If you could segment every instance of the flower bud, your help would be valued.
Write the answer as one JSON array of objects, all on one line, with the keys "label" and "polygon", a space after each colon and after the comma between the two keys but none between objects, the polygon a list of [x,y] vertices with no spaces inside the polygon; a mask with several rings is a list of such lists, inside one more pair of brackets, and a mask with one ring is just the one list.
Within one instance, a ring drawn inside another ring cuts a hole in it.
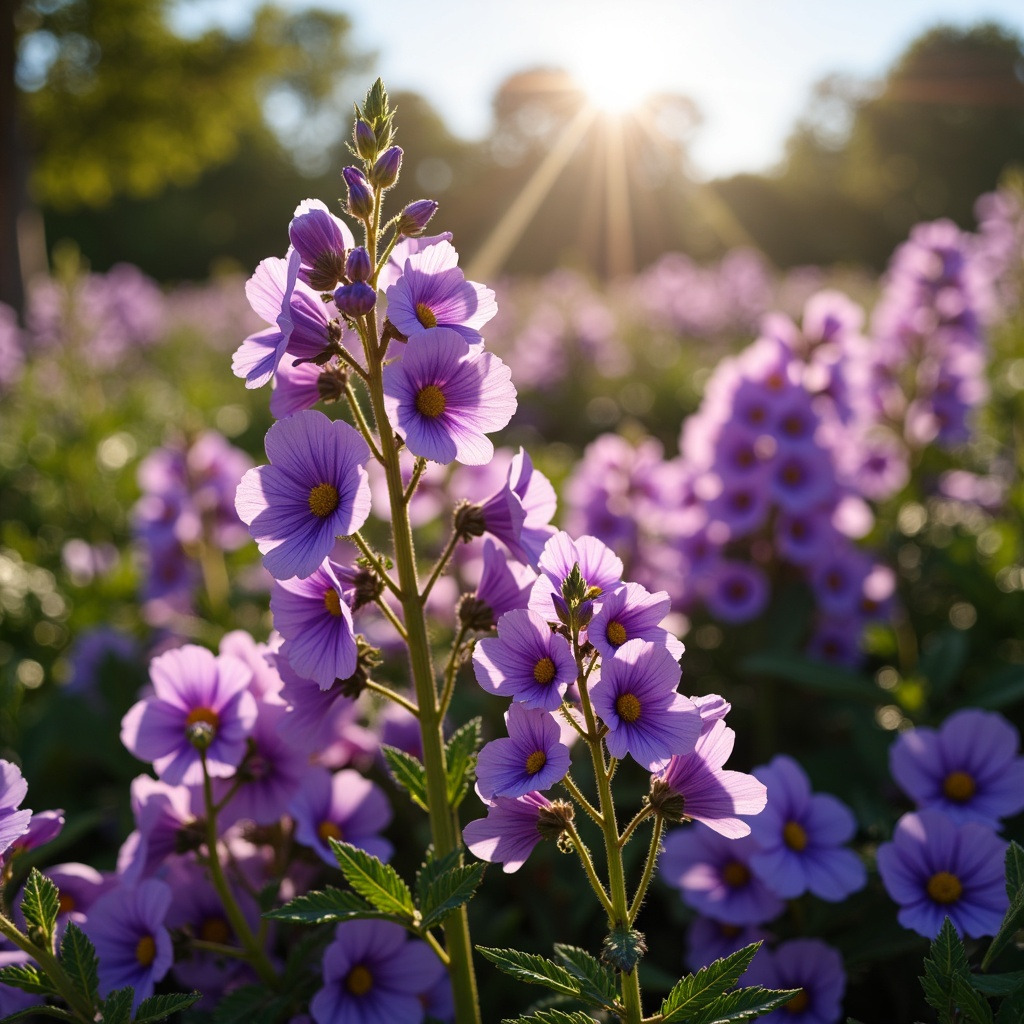
[{"label": "flower bud", "polygon": [[364,219],[372,215],[374,204],[373,194],[365,177],[357,167],[345,167],[342,173],[348,189],[347,209],[353,216]]},{"label": "flower bud", "polygon": [[392,146],[380,155],[369,174],[369,179],[373,186],[385,189],[390,187],[398,180],[403,151],[399,146]]},{"label": "flower bud", "polygon": [[334,293],[334,300],[339,312],[351,318],[358,317],[370,312],[375,307],[377,298],[375,290],[364,282],[357,281],[351,284],[339,287]]},{"label": "flower bud", "polygon": [[317,387],[319,398],[326,403],[339,402],[345,394],[345,388],[348,381],[348,371],[343,367],[333,367],[324,371],[317,379]]},{"label": "flower bud", "polygon": [[355,149],[360,158],[367,160],[374,160],[377,154],[377,142],[372,126],[360,117],[355,121],[353,136]]},{"label": "flower bud", "polygon": [[486,632],[494,628],[496,622],[493,609],[484,601],[480,599],[474,594],[464,594],[460,599],[457,606],[457,616],[461,626],[473,631]]},{"label": "flower bud", "polygon": [[438,208],[439,204],[435,200],[416,200],[407,205],[400,215],[398,227],[399,233],[406,236],[414,237],[422,233]]},{"label": "flower bud", "polygon": [[673,823],[678,823],[684,820],[685,798],[662,779],[652,779],[650,792],[647,799],[650,807],[667,821]]},{"label": "flower bud", "polygon": [[345,274],[351,282],[366,282],[371,272],[371,264],[367,251],[364,247],[360,246],[351,250],[348,254],[345,267]]},{"label": "flower bud", "polygon": [[573,822],[575,810],[573,804],[560,800],[555,800],[547,807],[542,807],[539,812],[537,824],[537,830],[544,839],[558,839],[562,834]]}]

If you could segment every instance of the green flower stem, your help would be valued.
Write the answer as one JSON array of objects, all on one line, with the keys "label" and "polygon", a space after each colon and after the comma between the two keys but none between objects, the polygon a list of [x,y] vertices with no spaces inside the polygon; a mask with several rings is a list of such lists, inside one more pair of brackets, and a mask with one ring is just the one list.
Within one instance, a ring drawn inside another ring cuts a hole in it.
[{"label": "green flower stem", "polygon": [[567,773],[560,782],[571,796],[595,822],[598,826],[603,828],[603,819],[601,814],[587,799]]},{"label": "green flower stem", "polygon": [[440,701],[440,713],[442,720],[447,711],[453,694],[455,681],[458,671],[459,654],[468,631],[466,625],[461,625],[452,646],[445,672],[444,685]]},{"label": "green flower stem", "polygon": [[402,593],[397,584],[392,580],[383,564],[360,533],[356,532],[350,536],[353,541],[360,550],[384,584],[398,600],[402,601]]},{"label": "green flower stem", "polygon": [[631,927],[635,921],[650,883],[660,850],[660,844],[663,827],[663,815],[657,814],[655,818],[652,838],[642,878],[629,910],[629,923]]},{"label": "green flower stem", "polygon": [[619,838],[619,846],[624,847],[634,831],[643,821],[654,813],[653,809],[647,804],[636,814],[623,831]]},{"label": "green flower stem", "polygon": [[263,982],[275,990],[280,986],[280,980],[264,949],[253,934],[229,886],[218,857],[216,825],[216,809],[212,791],[212,782],[207,769],[205,752],[200,753],[203,772],[203,787],[206,816],[208,862],[212,881],[232,927],[247,955],[249,961]]},{"label": "green flower stem", "polygon": [[408,634],[404,625],[397,617],[392,609],[381,598],[377,598],[374,603],[378,606],[382,613],[390,622],[403,641],[408,643]]},{"label": "green flower stem", "polygon": [[399,705],[416,717],[419,718],[419,709],[415,704],[386,686],[369,679],[366,684],[367,689],[378,694]]},{"label": "green flower stem", "polygon": [[574,848],[580,859],[587,877],[609,919],[610,923],[613,919],[614,911],[610,900],[598,876],[588,849],[583,842],[574,826],[570,824],[565,830],[570,837]]},{"label": "green flower stem", "polygon": [[437,562],[428,580],[421,593],[420,598],[421,602],[425,604],[428,596],[434,585],[445,569],[459,541],[459,534],[454,531],[445,548]]},{"label": "green flower stem", "polygon": [[36,945],[24,934],[4,914],[0,913],[0,933],[20,949],[31,956],[47,976],[54,987],[73,1013],[85,1024],[93,1024],[96,1014],[95,1007],[77,990],[53,951]]},{"label": "green flower stem", "polygon": [[[599,805],[606,851],[609,888],[612,907],[609,919],[612,928],[627,928],[631,925],[618,829],[611,786],[611,778],[615,771],[616,759],[606,764],[602,740],[598,738],[597,722],[585,683],[589,671],[584,673],[578,637],[574,636],[574,647],[581,684],[579,688],[582,706],[590,737],[587,741],[591,754],[598,787]],[[643,1015],[638,973],[635,967],[630,973],[620,972],[621,988],[624,1010],[623,1024],[641,1024]]]},{"label": "green flower stem", "polygon": [[410,481],[403,494],[403,500],[405,504],[409,504],[426,466],[427,460],[421,457],[417,457],[411,477]]},{"label": "green flower stem", "polygon": [[378,462],[382,462],[383,458],[377,446],[375,437],[366,420],[357,395],[350,382],[345,383],[345,394],[357,428],[369,447],[373,456]]}]

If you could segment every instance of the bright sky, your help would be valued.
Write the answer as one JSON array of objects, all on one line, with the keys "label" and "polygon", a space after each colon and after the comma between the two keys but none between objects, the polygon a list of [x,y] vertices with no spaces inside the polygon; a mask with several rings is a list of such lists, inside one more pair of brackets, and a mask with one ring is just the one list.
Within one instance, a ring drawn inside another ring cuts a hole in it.
[{"label": "bright sky", "polygon": [[[492,98],[500,82],[512,72],[540,65],[564,67],[590,87],[639,100],[648,92],[673,91],[693,97],[705,117],[691,152],[697,172],[706,177],[767,168],[779,159],[786,135],[805,106],[812,83],[833,71],[866,78],[879,77],[912,38],[941,21],[962,26],[993,19],[1024,36],[1023,0],[514,0],[377,0],[357,5],[345,0],[319,0],[317,5],[345,11],[353,22],[356,48],[376,53],[366,84],[379,73],[390,90],[409,89],[421,93],[440,111],[453,131],[466,137],[480,137],[488,131]],[[256,0],[178,0],[180,26],[194,29],[215,22],[230,25],[244,23]],[[278,0],[285,7],[310,6],[306,0]]]}]

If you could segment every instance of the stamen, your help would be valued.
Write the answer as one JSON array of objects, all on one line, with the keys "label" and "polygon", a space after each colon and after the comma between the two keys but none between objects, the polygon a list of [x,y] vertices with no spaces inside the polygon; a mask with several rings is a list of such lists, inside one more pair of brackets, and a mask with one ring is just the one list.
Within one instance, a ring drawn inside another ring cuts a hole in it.
[{"label": "stamen", "polygon": [[641,705],[639,699],[632,693],[626,693],[621,695],[617,698],[615,706],[618,716],[626,722],[631,723],[635,722],[640,716],[641,712]]},{"label": "stamen", "polygon": [[625,627],[618,621],[613,621],[608,624],[606,631],[606,637],[609,643],[614,647],[618,647],[625,643],[627,639],[627,633]]},{"label": "stamen", "polygon": [[138,940],[135,952],[136,959],[140,965],[147,967],[151,965],[155,959],[156,955],[156,946],[154,938],[150,935],[146,935]]},{"label": "stamen", "polygon": [[444,394],[438,386],[430,384],[424,387],[417,393],[415,405],[420,414],[434,420],[444,412],[447,404]]},{"label": "stamen", "polygon": [[421,325],[429,329],[437,326],[437,319],[435,313],[425,304],[420,302],[415,305],[416,316]]},{"label": "stamen", "polygon": [[799,852],[805,849],[808,844],[808,837],[804,828],[797,821],[788,821],[783,828],[783,837],[785,845],[792,850]]},{"label": "stamen", "polygon": [[527,774],[534,775],[538,773],[545,765],[547,760],[545,752],[541,750],[536,750],[527,757],[525,764]]},{"label": "stamen", "polygon": [[314,486],[310,491],[308,498],[308,505],[311,512],[319,518],[323,519],[328,517],[338,508],[340,501],[337,489],[331,484],[325,482]]},{"label": "stamen", "polygon": [[220,917],[213,917],[203,921],[199,929],[199,938],[204,941],[222,944],[228,943],[232,935],[231,928],[225,919]]},{"label": "stamen", "polygon": [[341,603],[341,598],[337,591],[332,588],[324,592],[324,604],[329,613],[336,618],[342,616]]},{"label": "stamen", "polygon": [[536,682],[541,685],[546,685],[551,683],[555,677],[556,673],[556,669],[553,660],[549,657],[545,656],[536,662],[533,671],[533,676]]},{"label": "stamen", "polygon": [[363,964],[356,964],[347,976],[345,983],[347,989],[353,996],[365,996],[373,986],[373,976],[369,969]]},{"label": "stamen", "polygon": [[338,841],[342,841],[343,835],[341,828],[336,824],[328,820],[324,820],[318,825],[317,832],[318,836],[323,840],[334,839]]},{"label": "stamen", "polygon": [[721,873],[721,876],[726,885],[732,888],[740,888],[746,885],[750,880],[751,875],[748,867],[743,863],[739,861],[731,861],[724,866]]},{"label": "stamen", "polygon": [[946,776],[943,785],[943,792],[948,799],[960,803],[968,801],[976,792],[976,785],[972,776],[966,772],[960,771],[953,771]]},{"label": "stamen", "polygon": [[217,712],[210,708],[201,706],[191,710],[187,716],[185,721],[186,729],[198,723],[204,723],[216,730],[219,726],[219,716]]},{"label": "stamen", "polygon": [[945,905],[957,902],[962,894],[962,884],[956,876],[948,872],[940,871],[931,876],[927,885],[928,895],[937,903]]},{"label": "stamen", "polygon": [[781,1007],[786,1011],[792,1013],[801,1013],[806,1010],[810,1003],[810,998],[806,990],[802,988]]}]

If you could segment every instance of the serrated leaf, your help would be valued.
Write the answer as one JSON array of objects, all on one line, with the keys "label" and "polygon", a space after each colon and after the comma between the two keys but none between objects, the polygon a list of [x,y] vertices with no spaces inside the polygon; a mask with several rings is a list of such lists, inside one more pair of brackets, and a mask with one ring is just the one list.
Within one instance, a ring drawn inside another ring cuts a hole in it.
[{"label": "serrated leaf", "polygon": [[59,910],[59,891],[56,885],[36,868],[32,868],[24,887],[21,906],[30,938],[43,948],[51,949]]},{"label": "serrated leaf", "polygon": [[0,970],[0,983],[34,994],[53,995],[57,994],[47,975],[33,963],[7,965]]},{"label": "serrated leaf", "polygon": [[838,667],[826,665],[797,656],[764,652],[751,656],[740,663],[740,671],[751,674],[768,675],[798,687],[836,697],[856,699],[872,703],[877,703],[878,689],[869,678]]},{"label": "serrated leaf", "polygon": [[414,803],[425,811],[429,810],[428,804],[425,768],[417,758],[393,746],[382,745],[381,749],[394,779],[408,794]]},{"label": "serrated leaf", "polygon": [[45,1005],[35,1005],[0,1018],[0,1024],[25,1020],[31,1021],[41,1015],[76,1024],[80,1024],[79,1019],[73,1014],[68,1011],[58,1007]]},{"label": "serrated leaf", "polygon": [[938,935],[931,945],[929,953],[924,962],[924,974],[920,980],[926,1001],[938,1012],[939,1024],[955,1024],[956,1012],[956,999],[954,993],[954,982],[957,977],[968,979],[969,971],[965,950],[950,920],[946,917]]},{"label": "serrated leaf", "polygon": [[258,1016],[258,1012],[268,1001],[269,993],[263,986],[251,984],[240,987],[225,995],[219,1000],[211,1016],[211,1024],[251,1024]]},{"label": "serrated leaf", "polygon": [[733,1022],[746,1021],[756,1016],[766,1013],[783,1005],[801,990],[772,990],[757,986],[732,991],[720,996],[694,1015],[687,1018],[688,1024],[729,1024]]},{"label": "serrated leaf", "polygon": [[115,990],[104,1000],[101,1006],[101,1017],[103,1024],[127,1024],[131,1021],[134,998],[134,990],[130,985]]},{"label": "serrated leaf", "polygon": [[177,993],[156,995],[143,1000],[139,1007],[134,1020],[134,1024],[150,1024],[162,1020],[175,1013],[183,1011],[201,999],[203,995],[196,991],[190,993]]},{"label": "serrated leaf", "polygon": [[682,1020],[707,1006],[734,987],[748,967],[762,944],[756,942],[712,963],[699,971],[680,980],[673,988],[663,1002],[660,1011],[666,1024]]},{"label": "serrated leaf", "polygon": [[93,944],[81,929],[71,921],[65,930],[60,946],[60,962],[76,989],[81,994],[91,1003],[96,1003],[98,996],[98,959]]},{"label": "serrated leaf", "polygon": [[598,1024],[592,1017],[579,1011],[569,1012],[553,1009],[539,1011],[527,1017],[522,1016],[515,1019],[503,1019],[502,1024]]},{"label": "serrated leaf", "polygon": [[618,997],[618,991],[615,977],[611,970],[586,951],[578,947],[564,944],[555,944],[554,951],[555,955],[566,969],[577,978],[584,993],[596,1004],[612,1008]]},{"label": "serrated leaf", "polygon": [[1015,842],[1010,842],[1005,857],[1006,892],[1009,898],[1009,907],[999,928],[982,961],[982,970],[986,970],[1006,947],[1011,943],[1017,931],[1024,927],[1024,848]]},{"label": "serrated leaf", "polygon": [[990,975],[971,975],[971,983],[976,990],[984,995],[992,997],[1005,997],[1015,992],[1019,989],[1024,989],[1024,971]]},{"label": "serrated leaf", "polygon": [[523,982],[540,985],[564,995],[568,995],[588,1002],[583,993],[583,987],[577,978],[566,969],[544,957],[511,949],[500,949],[477,946],[477,950],[502,971]]},{"label": "serrated leaf", "polygon": [[294,923],[314,925],[359,919],[380,919],[393,920],[393,915],[377,910],[356,893],[329,887],[321,891],[312,891],[295,898],[283,906],[264,914],[266,918]]},{"label": "serrated leaf", "polygon": [[967,977],[958,975],[953,980],[953,994],[959,1010],[959,1019],[965,1024],[994,1024],[992,1009],[983,995],[973,988],[969,974]]},{"label": "serrated leaf", "polygon": [[446,744],[447,786],[448,802],[453,809],[458,807],[475,778],[475,770],[477,754],[482,742],[482,721],[480,716],[472,719],[456,730]]},{"label": "serrated leaf", "polygon": [[355,892],[362,896],[374,907],[397,918],[412,921],[416,912],[410,889],[393,868],[359,848],[350,844],[331,839],[330,844],[343,874]]},{"label": "serrated leaf", "polygon": [[443,921],[451,912],[469,901],[473,896],[483,877],[486,866],[483,862],[475,862],[469,865],[457,866],[439,875],[433,876],[419,891],[421,927],[426,930]]}]

